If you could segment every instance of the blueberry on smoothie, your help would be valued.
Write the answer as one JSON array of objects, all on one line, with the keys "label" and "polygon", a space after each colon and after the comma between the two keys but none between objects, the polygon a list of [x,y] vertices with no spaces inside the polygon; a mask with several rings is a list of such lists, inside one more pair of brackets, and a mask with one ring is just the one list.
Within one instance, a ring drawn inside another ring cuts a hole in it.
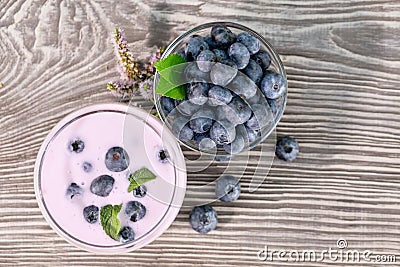
[{"label": "blueberry on smoothie", "polygon": [[132,228],[128,226],[123,226],[125,227],[122,227],[118,234],[119,240],[122,243],[126,243],[131,241],[134,240],[135,236],[135,234]]},{"label": "blueberry on smoothie", "polygon": [[215,189],[215,193],[217,198],[224,202],[230,202],[234,201],[238,199],[240,195],[241,189],[239,180],[233,176],[227,175],[223,176],[222,176],[217,180]]},{"label": "blueberry on smoothie", "polygon": [[93,167],[91,163],[87,162],[84,162],[82,165],[82,170],[83,168],[84,172],[89,172],[91,171]]},{"label": "blueberry on smoothie", "polygon": [[102,197],[106,197],[109,195],[113,188],[115,180],[114,179],[114,178],[108,175],[101,175],[93,180],[90,187],[90,191],[94,194]]},{"label": "blueberry on smoothie", "polygon": [[76,153],[79,153],[83,151],[85,147],[85,145],[83,141],[79,139],[76,139],[72,141],[69,144],[69,150]]},{"label": "blueberry on smoothie", "polygon": [[157,154],[157,159],[162,163],[164,163],[168,161],[169,155],[167,151],[163,149],[162,149],[158,151]]},{"label": "blueberry on smoothie", "polygon": [[83,210],[83,215],[85,219],[88,223],[93,224],[97,222],[99,217],[99,209],[98,207],[94,205],[92,205],[85,207]]},{"label": "blueberry on smoothie", "polygon": [[132,222],[136,222],[143,218],[146,214],[146,209],[144,205],[137,201],[131,201],[126,204],[125,213],[130,219]]},{"label": "blueberry on smoothie", "polygon": [[205,234],[213,230],[217,227],[218,220],[216,211],[211,207],[208,205],[204,205],[200,206],[197,206],[193,208],[189,216],[189,221],[191,225],[192,228],[196,231],[202,234]]},{"label": "blueberry on smoothie", "polygon": [[288,136],[284,136],[284,137],[279,138],[276,145],[275,153],[278,158],[287,161],[294,161],[297,156],[299,152],[299,146],[297,141],[293,138]]},{"label": "blueberry on smoothie", "polygon": [[73,197],[81,195],[83,192],[82,188],[78,185],[75,183],[71,183],[67,189],[67,196],[71,198],[72,199]]},{"label": "blueberry on smoothie", "polygon": [[147,187],[145,185],[141,185],[133,189],[133,196],[137,198],[143,198],[147,193]]},{"label": "blueberry on smoothie", "polygon": [[129,157],[127,153],[123,148],[119,147],[111,147],[107,152],[105,158],[105,164],[108,170],[115,172],[119,172],[123,171],[128,168],[129,162]]}]

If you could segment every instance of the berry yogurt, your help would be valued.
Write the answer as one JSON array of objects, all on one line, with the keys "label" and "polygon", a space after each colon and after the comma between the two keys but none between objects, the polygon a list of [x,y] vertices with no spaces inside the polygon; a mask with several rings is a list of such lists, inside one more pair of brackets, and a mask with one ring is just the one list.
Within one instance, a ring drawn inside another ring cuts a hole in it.
[{"label": "berry yogurt", "polygon": [[[183,155],[173,135],[165,129],[159,120],[139,109],[114,104],[93,106],[82,109],[68,116],[55,126],[44,142],[39,152],[35,167],[35,191],[38,202],[44,216],[50,225],[65,239],[79,247],[97,253],[114,253],[130,251],[143,246],[152,241],[164,232],[176,217],[184,197],[186,182],[186,173]],[[114,213],[111,219],[105,215],[106,206],[119,208],[119,212]]]}]

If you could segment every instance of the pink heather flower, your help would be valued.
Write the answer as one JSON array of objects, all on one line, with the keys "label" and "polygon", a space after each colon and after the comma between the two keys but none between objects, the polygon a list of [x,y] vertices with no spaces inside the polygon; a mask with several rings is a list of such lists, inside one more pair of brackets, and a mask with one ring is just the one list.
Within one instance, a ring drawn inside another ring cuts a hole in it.
[{"label": "pink heather flower", "polygon": [[140,94],[141,94],[143,98],[147,100],[151,100],[152,102],[153,96],[153,80],[150,78],[149,78],[145,80],[141,82],[140,81],[139,88]]},{"label": "pink heather flower", "polygon": [[118,98],[122,101],[128,101],[134,96],[138,94],[138,86],[137,81],[131,80],[132,79],[128,80],[118,80],[112,81],[107,84],[107,89],[109,89],[114,96]]}]

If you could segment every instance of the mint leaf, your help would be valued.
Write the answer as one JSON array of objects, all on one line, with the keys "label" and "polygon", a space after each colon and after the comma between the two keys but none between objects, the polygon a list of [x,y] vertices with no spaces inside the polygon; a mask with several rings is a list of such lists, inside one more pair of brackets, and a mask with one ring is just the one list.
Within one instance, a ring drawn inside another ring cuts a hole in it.
[{"label": "mint leaf", "polygon": [[102,227],[106,234],[115,240],[119,241],[118,234],[120,230],[120,222],[118,218],[118,215],[122,207],[122,204],[118,205],[112,205],[108,204],[110,205],[103,206],[100,211],[100,219]]},{"label": "mint leaf", "polygon": [[156,175],[151,172],[151,171],[144,167],[139,170],[129,175],[129,178],[130,184],[128,188],[128,192],[132,192],[133,190],[134,189],[147,182],[155,179],[156,177]]},{"label": "mint leaf", "polygon": [[160,76],[156,89],[156,93],[176,99],[181,100],[186,97],[186,83],[183,78],[183,73],[186,66],[186,62],[184,58],[177,54],[171,54],[166,58],[158,61],[154,64]]}]

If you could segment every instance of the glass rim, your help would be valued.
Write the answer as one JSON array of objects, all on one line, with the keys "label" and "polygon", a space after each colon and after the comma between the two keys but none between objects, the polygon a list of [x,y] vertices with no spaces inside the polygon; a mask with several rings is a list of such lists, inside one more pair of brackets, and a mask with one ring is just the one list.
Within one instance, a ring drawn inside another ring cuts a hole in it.
[{"label": "glass rim", "polygon": [[[173,40],[167,47],[161,57],[161,59],[164,59],[181,44],[183,39],[199,31],[218,25],[222,25],[244,31],[248,32],[257,37],[262,44],[266,47],[272,59],[276,64],[280,74],[283,76],[286,84],[286,88],[288,88],[286,72],[282,62],[278,54],[271,44],[261,35],[248,27],[234,22],[222,21],[215,21],[198,25],[183,33]],[[274,117],[274,123],[267,131],[263,131],[259,141],[251,143],[240,152],[241,153],[252,149],[264,141],[276,128],[283,115],[286,106],[288,91],[287,89],[286,91],[282,96],[282,106]],[[153,89],[154,101],[158,115],[163,123],[171,130],[172,125],[170,125],[161,107],[160,100],[160,95],[156,93],[156,88],[159,78],[159,73],[157,70],[154,76]],[[190,150],[213,156],[233,156],[236,154],[222,153],[213,153],[197,149],[182,141],[176,136],[175,137],[179,143]]]}]

